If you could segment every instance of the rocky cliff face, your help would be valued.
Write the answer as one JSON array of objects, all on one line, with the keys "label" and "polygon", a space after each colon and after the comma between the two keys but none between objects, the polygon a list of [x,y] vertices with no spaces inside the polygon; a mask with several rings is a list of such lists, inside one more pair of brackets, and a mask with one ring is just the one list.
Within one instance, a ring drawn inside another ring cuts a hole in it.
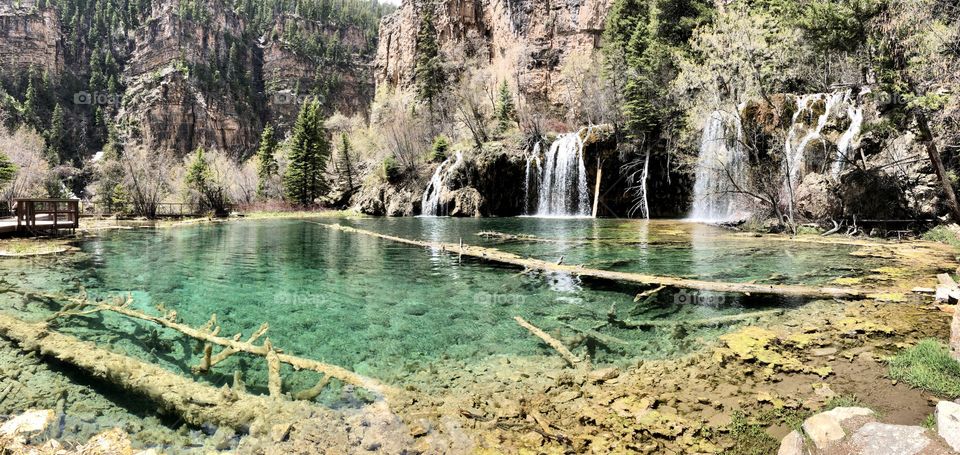
[{"label": "rocky cliff face", "polygon": [[0,72],[21,71],[28,68],[44,71],[53,76],[60,74],[63,69],[63,51],[59,16],[52,8],[38,9],[33,0],[20,1],[15,7],[6,2],[0,5]]},{"label": "rocky cliff face", "polygon": [[[283,130],[290,128],[295,120],[302,100],[307,96],[322,96],[327,113],[339,112],[349,116],[366,113],[373,99],[374,85],[369,63],[361,57],[369,44],[362,31],[356,27],[342,27],[310,21],[290,15],[286,15],[277,19],[271,31],[261,40],[262,52],[262,71],[270,122]],[[324,42],[336,43],[340,51],[350,54],[346,61],[333,66],[296,50],[296,45],[285,38],[291,28],[311,36],[320,36]]]},{"label": "rocky cliff face", "polygon": [[128,85],[117,120],[127,137],[152,149],[166,149],[184,155],[201,146],[223,150],[240,158],[252,152],[261,128],[260,118],[248,99],[231,90],[231,79],[245,79],[255,74],[254,56],[244,41],[245,25],[236,15],[218,1],[209,1],[206,16],[202,18],[183,17],[178,10],[178,2],[165,2],[158,5],[153,14],[137,31],[134,38],[134,48],[124,73]]},{"label": "rocky cliff face", "polygon": [[[441,48],[448,50],[469,40],[480,40],[489,52],[490,64],[501,80],[510,80],[518,86],[521,97],[533,106],[558,108],[564,103],[563,96],[568,87],[560,68],[570,59],[591,55],[598,47],[612,0],[568,0],[564,1],[520,0],[454,0],[441,3],[434,15]],[[425,6],[416,0],[405,0],[399,10],[383,20],[380,30],[380,39],[375,66],[377,86],[410,88],[414,82],[416,38]]]}]

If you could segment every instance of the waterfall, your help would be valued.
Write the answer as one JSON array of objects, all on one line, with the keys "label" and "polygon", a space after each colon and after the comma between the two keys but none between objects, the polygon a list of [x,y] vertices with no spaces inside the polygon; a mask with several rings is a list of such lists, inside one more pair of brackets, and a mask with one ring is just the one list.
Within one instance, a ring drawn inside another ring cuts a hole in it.
[{"label": "waterfall", "polygon": [[802,112],[810,107],[809,103],[810,99],[825,101],[825,110],[818,118],[816,125],[805,135],[796,148],[791,149],[792,144],[789,136],[785,146],[787,163],[789,174],[789,185],[794,189],[800,182],[805,160],[805,151],[810,142],[817,139],[823,141],[821,134],[836,106],[847,98],[849,92],[837,92],[829,94],[806,95],[798,99],[798,109],[794,116],[794,121],[790,131],[795,135],[798,125],[797,118]]},{"label": "waterfall", "polygon": [[744,216],[746,208],[742,202],[743,198],[736,188],[745,186],[748,163],[748,157],[741,142],[743,133],[739,115],[733,115],[720,111],[714,111],[704,125],[696,170],[696,179],[694,189],[694,201],[691,219],[701,221],[725,221]]},{"label": "waterfall", "polygon": [[581,132],[564,134],[559,136],[545,155],[538,193],[536,215],[545,217],[562,216],[590,216],[590,201],[586,167],[583,154],[584,150],[584,143],[581,137]]},{"label": "waterfall", "polygon": [[[421,214],[424,216],[441,216],[443,209],[440,203],[441,195],[446,183],[446,179],[452,171],[459,167],[463,161],[463,157],[461,152],[457,152],[455,157],[449,158],[439,165],[434,173],[422,197]],[[452,158],[454,160],[451,165]]]},{"label": "waterfall", "polygon": [[[528,214],[532,212],[531,207],[532,206],[530,196],[531,184],[533,183],[539,187],[540,179],[542,173],[542,169],[540,157],[542,148],[540,140],[535,143],[532,153],[527,157],[526,164],[524,191],[524,214]],[[535,164],[535,168],[531,165]]]},{"label": "waterfall", "polygon": [[851,101],[847,108],[847,115],[850,120],[850,125],[847,130],[840,138],[837,143],[837,157],[832,166],[832,174],[834,178],[838,178],[840,173],[849,157],[848,153],[851,149],[851,147],[855,148],[859,146],[859,137],[862,129],[863,119],[863,108],[860,106],[854,106]]}]

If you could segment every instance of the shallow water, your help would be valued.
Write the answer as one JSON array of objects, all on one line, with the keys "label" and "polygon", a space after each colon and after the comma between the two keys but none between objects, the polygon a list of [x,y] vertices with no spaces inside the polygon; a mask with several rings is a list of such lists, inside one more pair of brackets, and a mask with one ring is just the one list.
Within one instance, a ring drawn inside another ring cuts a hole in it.
[{"label": "shallow water", "polygon": [[[804,245],[734,238],[719,229],[690,223],[607,220],[514,218],[494,219],[401,218],[378,219],[255,220],[158,230],[144,229],[109,232],[81,244],[83,253],[59,260],[23,259],[0,261],[0,272],[35,290],[77,292],[83,287],[93,298],[132,294],[139,309],[151,311],[156,303],[177,311],[182,321],[199,327],[215,312],[225,335],[253,332],[263,322],[270,322],[269,339],[287,352],[343,366],[387,382],[403,384],[407,375],[443,364],[480,362],[491,356],[555,355],[512,320],[517,314],[558,337],[579,353],[589,352],[595,364],[619,364],[683,354],[724,332],[725,328],[644,331],[602,327],[600,332],[628,343],[607,345],[585,340],[571,326],[586,329],[602,325],[614,303],[621,319],[690,320],[803,303],[797,301],[742,299],[711,294],[701,305],[691,305],[688,294],[664,293],[652,304],[637,307],[632,300],[639,286],[586,283],[568,275],[519,274],[516,269],[324,228],[315,223],[338,223],[418,239],[486,245],[544,259],[608,269],[733,281],[753,280],[788,283],[820,283],[839,275],[828,264],[841,264],[849,271],[852,247],[841,245]],[[198,347],[173,334],[108,314],[97,318],[73,320],[62,329],[186,374],[199,357]],[[234,357],[206,379],[225,384],[236,367],[252,371],[247,382],[263,387],[262,361]],[[506,242],[476,236],[481,231],[520,233],[558,241]],[[8,296],[0,300],[1,310],[37,311]],[[858,258],[855,267],[867,269],[878,265]],[[314,378],[304,376],[288,385],[305,386]]]}]

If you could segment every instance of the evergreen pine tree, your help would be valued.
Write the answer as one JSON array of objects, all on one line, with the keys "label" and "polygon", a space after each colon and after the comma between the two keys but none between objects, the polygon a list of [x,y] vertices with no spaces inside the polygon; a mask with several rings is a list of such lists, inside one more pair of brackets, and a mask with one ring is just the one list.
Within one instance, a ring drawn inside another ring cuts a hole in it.
[{"label": "evergreen pine tree", "polygon": [[4,152],[0,151],[0,188],[4,187],[8,183],[13,180],[17,171],[17,167]]},{"label": "evergreen pine tree", "polygon": [[37,95],[32,76],[29,80],[21,110],[21,115],[23,122],[36,128],[38,123],[39,118],[37,110]]},{"label": "evergreen pine tree", "polygon": [[290,162],[284,180],[284,188],[287,198],[291,201],[301,205],[308,205],[328,190],[328,186],[323,174],[328,159],[330,155],[330,145],[321,115],[321,104],[316,100],[312,100],[304,104],[299,114],[294,127],[293,135],[290,141]]},{"label": "evergreen pine tree", "polygon": [[352,148],[347,134],[343,133],[341,136],[341,145],[339,165],[339,172],[343,183],[347,192],[351,192],[355,189],[354,178],[354,170],[353,161],[351,156]]},{"label": "evergreen pine tree", "polygon": [[415,67],[416,89],[418,99],[427,103],[432,114],[436,100],[441,92],[445,78],[439,54],[439,46],[437,42],[437,32],[434,21],[433,7],[431,3],[424,9],[417,38],[415,47],[416,63]]},{"label": "evergreen pine tree", "polygon": [[266,126],[261,135],[260,144],[256,155],[258,160],[257,164],[258,184],[256,192],[257,197],[262,198],[268,198],[269,181],[278,173],[278,164],[275,155],[278,145],[274,135],[274,130],[270,125]]},{"label": "evergreen pine tree", "polygon": [[51,121],[51,125],[46,135],[47,143],[47,159],[50,164],[58,164],[64,161],[65,150],[66,146],[66,134],[64,112],[59,102],[54,109]]},{"label": "evergreen pine tree", "polygon": [[515,116],[515,108],[512,94],[506,81],[504,81],[499,88],[495,116],[498,123],[498,130],[501,134],[508,129]]}]

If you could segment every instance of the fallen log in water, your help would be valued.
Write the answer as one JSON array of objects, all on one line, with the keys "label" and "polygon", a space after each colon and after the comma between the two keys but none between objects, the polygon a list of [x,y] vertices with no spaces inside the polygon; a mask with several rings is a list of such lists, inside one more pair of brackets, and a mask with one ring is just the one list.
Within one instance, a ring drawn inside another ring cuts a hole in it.
[{"label": "fallen log in water", "polygon": [[576,367],[581,365],[584,361],[576,356],[559,341],[547,334],[537,327],[529,323],[519,316],[516,316],[515,319],[518,324],[539,338],[558,352],[571,367]]},{"label": "fallen log in water", "polygon": [[102,349],[91,342],[84,341],[51,330],[46,323],[31,323],[0,313],[0,335],[15,342],[24,350],[36,352],[78,368],[110,383],[154,401],[165,411],[176,415],[192,425],[212,424],[229,427],[239,431],[264,432],[276,424],[293,423],[298,420],[323,414],[325,410],[305,402],[284,400],[273,397],[251,395],[235,389],[215,387],[198,383],[155,365]]},{"label": "fallen log in water", "polygon": [[399,243],[446,251],[457,254],[520,267],[525,269],[569,273],[574,275],[614,281],[630,282],[653,286],[659,286],[717,292],[813,298],[838,298],[861,299],[866,297],[867,291],[852,288],[822,287],[799,285],[782,285],[747,283],[733,283],[708,281],[585,268],[581,266],[559,264],[531,258],[526,258],[497,249],[448,243],[422,241],[387,235],[337,224],[313,223],[320,226],[345,232],[375,237]]},{"label": "fallen log in water", "polygon": [[665,321],[661,320],[637,321],[618,321],[613,324],[626,328],[636,329],[673,327],[679,325],[691,327],[701,327],[718,326],[728,324],[733,324],[745,321],[764,317],[781,315],[784,310],[770,310],[764,311],[702,319]]},{"label": "fallen log in water", "polygon": [[[280,395],[281,381],[279,374],[280,364],[285,363],[297,370],[307,370],[321,373],[349,384],[369,390],[383,397],[392,397],[399,393],[396,389],[371,378],[360,375],[341,367],[282,353],[279,349],[274,349],[268,337],[261,346],[252,343],[264,334],[269,327],[265,324],[245,342],[241,340],[240,333],[229,339],[218,336],[220,328],[216,323],[216,315],[203,327],[199,329],[176,322],[176,313],[172,312],[162,317],[153,316],[131,309],[132,299],[128,297],[119,299],[113,304],[90,301],[85,296],[73,297],[58,294],[42,293],[26,291],[7,286],[0,291],[22,295],[28,298],[37,298],[66,303],[63,308],[50,319],[67,316],[83,316],[103,311],[113,312],[127,317],[157,324],[199,341],[206,343],[200,364],[193,369],[197,372],[203,372],[230,356],[241,352],[265,358],[268,365],[270,392],[274,395]],[[218,354],[212,355],[212,344],[223,348]]]}]

